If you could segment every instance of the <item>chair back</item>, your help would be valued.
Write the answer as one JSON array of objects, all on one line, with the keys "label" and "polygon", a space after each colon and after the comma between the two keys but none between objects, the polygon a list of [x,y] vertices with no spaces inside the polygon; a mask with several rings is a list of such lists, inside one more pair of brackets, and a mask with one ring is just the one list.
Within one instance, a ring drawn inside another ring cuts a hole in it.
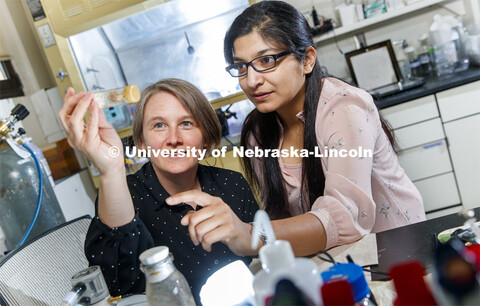
[{"label": "chair back", "polygon": [[9,253],[0,263],[0,304],[9,305],[59,305],[63,297],[72,287],[70,280],[74,274],[88,267],[88,262],[84,254],[84,244],[87,231],[91,221],[90,216],[86,215],[60,225],[56,227]]}]

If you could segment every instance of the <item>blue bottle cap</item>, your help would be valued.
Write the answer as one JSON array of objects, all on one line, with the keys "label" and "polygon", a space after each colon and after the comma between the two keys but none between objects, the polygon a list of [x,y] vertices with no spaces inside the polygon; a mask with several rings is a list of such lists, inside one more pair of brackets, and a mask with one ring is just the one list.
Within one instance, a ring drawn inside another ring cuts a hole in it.
[{"label": "blue bottle cap", "polygon": [[321,273],[322,278],[325,283],[331,280],[342,279],[346,279],[350,284],[353,291],[355,302],[360,302],[370,291],[367,282],[363,273],[363,268],[353,263],[348,263],[344,264],[340,263],[333,266],[328,270]]}]

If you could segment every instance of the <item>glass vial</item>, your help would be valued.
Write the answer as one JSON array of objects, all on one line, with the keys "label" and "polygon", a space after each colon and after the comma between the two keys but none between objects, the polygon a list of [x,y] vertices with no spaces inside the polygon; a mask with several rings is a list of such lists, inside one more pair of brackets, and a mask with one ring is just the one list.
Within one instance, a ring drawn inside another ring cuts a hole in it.
[{"label": "glass vial", "polygon": [[145,273],[146,279],[146,296],[149,305],[196,305],[188,284],[184,276],[177,270],[169,253],[168,247],[164,246],[159,246],[144,251],[139,257],[142,264],[140,269]]},{"label": "glass vial", "polygon": [[94,92],[94,99],[98,104],[102,108],[107,108],[129,103],[136,103],[140,100],[141,94],[137,86],[133,85],[129,85],[124,87],[115,89],[98,92]]}]

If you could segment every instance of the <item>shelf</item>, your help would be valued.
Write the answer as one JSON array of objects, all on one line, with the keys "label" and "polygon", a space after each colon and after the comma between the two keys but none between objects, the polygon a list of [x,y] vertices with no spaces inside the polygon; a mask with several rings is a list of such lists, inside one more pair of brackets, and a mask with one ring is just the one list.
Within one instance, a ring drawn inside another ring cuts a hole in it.
[{"label": "shelf", "polygon": [[321,36],[313,37],[314,44],[331,39],[335,36],[339,37],[350,33],[355,32],[373,25],[381,23],[403,15],[405,15],[424,8],[437,4],[445,2],[449,2],[453,0],[425,0],[388,12],[366,19],[360,21],[349,25],[337,28],[330,32]]}]

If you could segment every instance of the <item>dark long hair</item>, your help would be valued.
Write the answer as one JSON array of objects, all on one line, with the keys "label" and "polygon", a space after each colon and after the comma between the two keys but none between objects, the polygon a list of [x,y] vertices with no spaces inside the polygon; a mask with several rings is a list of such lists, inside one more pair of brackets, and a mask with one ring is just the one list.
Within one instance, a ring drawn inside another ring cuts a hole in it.
[{"label": "dark long hair", "polygon": [[[307,48],[314,46],[308,23],[302,14],[290,4],[280,1],[262,1],[247,8],[235,19],[226,34],[224,42],[224,55],[227,63],[232,64],[234,55],[233,44],[237,38],[255,32],[259,34],[263,39],[291,51],[300,63],[304,60]],[[283,179],[277,157],[262,157],[261,167],[264,174],[262,183],[255,175],[251,158],[242,157],[242,167],[247,179],[252,187],[258,191],[260,184],[262,188],[262,198],[267,212],[272,219],[290,217],[288,200]],[[263,149],[274,149],[278,148],[281,135],[280,119],[275,112],[262,113],[255,109],[247,117],[242,128],[241,141],[242,146],[247,146],[251,138]],[[322,86],[322,79],[326,76],[322,71],[317,58],[311,73],[306,75],[305,86],[305,99],[303,111],[305,124],[304,131],[304,148],[313,152],[317,144],[315,130],[316,112]],[[320,159],[313,156],[302,159],[302,188],[308,196],[311,206],[316,199],[324,194],[325,178]]]}]

